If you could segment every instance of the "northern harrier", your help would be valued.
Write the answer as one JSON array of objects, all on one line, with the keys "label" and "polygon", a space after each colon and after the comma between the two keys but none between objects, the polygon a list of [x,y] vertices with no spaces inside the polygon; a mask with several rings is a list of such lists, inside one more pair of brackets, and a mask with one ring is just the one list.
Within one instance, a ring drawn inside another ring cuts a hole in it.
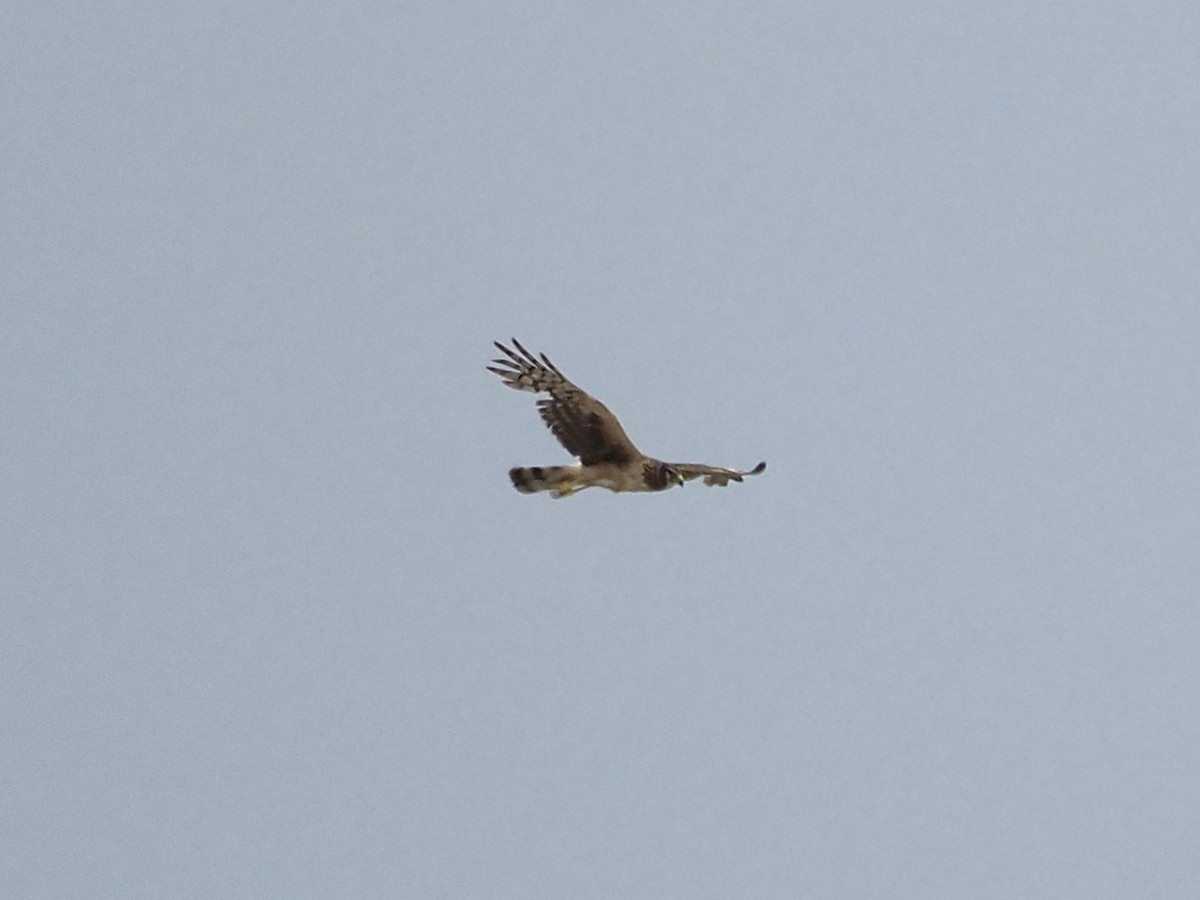
[{"label": "northern harrier", "polygon": [[660,491],[702,476],[705,484],[724,486],[731,480],[741,482],[744,476],[760,474],[765,468],[765,461],[748,471],[686,463],[667,463],[645,456],[629,439],[618,420],[604,405],[568,380],[543,353],[537,359],[514,338],[515,351],[496,341],[495,346],[507,357],[493,360],[496,366],[487,366],[488,370],[500,376],[510,388],[537,393],[546,393],[550,397],[536,401],[540,416],[566,450],[581,460],[578,465],[562,466],[514,467],[508,473],[515,488],[522,493],[552,491],[555,497],[563,497],[589,487],[603,487],[615,492]]}]

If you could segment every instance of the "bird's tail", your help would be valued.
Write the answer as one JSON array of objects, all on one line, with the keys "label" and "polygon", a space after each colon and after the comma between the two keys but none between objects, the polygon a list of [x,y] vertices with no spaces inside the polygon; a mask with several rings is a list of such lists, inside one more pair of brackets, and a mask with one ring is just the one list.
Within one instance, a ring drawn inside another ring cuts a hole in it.
[{"label": "bird's tail", "polygon": [[573,492],[576,488],[579,471],[579,466],[537,466],[535,467],[515,467],[509,470],[509,476],[515,489],[522,493],[532,493],[544,491],[554,491],[557,496],[564,496]]}]

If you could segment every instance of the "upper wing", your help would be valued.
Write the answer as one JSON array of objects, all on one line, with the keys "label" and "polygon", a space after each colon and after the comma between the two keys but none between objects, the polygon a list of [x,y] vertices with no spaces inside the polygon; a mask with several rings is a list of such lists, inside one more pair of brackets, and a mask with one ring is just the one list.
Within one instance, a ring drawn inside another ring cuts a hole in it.
[{"label": "upper wing", "polygon": [[630,440],[617,419],[604,405],[568,380],[543,353],[537,359],[514,338],[515,351],[498,342],[494,344],[507,358],[492,360],[497,366],[487,366],[488,370],[500,376],[508,386],[518,390],[550,394],[549,398],[536,401],[542,419],[565,448],[585,465],[607,462],[622,464],[641,458],[642,454]]},{"label": "upper wing", "polygon": [[670,464],[678,471],[685,481],[690,480],[703,476],[705,484],[709,486],[726,486],[731,480],[741,482],[744,476],[758,475],[767,468],[764,460],[752,469],[747,471],[742,471],[730,468],[715,467],[701,464]]}]

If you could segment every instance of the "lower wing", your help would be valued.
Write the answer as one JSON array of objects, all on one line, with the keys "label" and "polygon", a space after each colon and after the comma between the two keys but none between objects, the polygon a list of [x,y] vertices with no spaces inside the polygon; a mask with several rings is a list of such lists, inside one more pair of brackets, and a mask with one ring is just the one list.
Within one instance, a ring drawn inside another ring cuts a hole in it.
[{"label": "lower wing", "polygon": [[709,486],[725,486],[731,481],[741,482],[745,476],[757,475],[763,472],[767,466],[764,460],[752,469],[747,471],[721,467],[716,467],[700,464],[672,464],[685,481],[703,477],[704,483]]}]

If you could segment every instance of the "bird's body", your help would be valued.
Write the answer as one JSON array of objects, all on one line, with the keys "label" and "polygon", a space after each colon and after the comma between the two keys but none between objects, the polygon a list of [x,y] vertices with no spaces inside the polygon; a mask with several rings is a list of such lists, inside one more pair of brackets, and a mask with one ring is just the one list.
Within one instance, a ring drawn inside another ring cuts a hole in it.
[{"label": "bird's body", "polygon": [[614,492],[659,491],[701,476],[707,485],[723,485],[763,472],[765,462],[747,471],[696,464],[671,464],[646,456],[631,441],[615,416],[601,403],[568,380],[543,353],[537,358],[513,338],[515,351],[498,342],[494,345],[506,356],[487,367],[514,389],[550,395],[537,401],[539,414],[565,449],[580,459],[579,465],[516,467],[508,471],[514,487],[523,494],[551,490],[556,497],[566,496],[589,487],[603,487]]}]

